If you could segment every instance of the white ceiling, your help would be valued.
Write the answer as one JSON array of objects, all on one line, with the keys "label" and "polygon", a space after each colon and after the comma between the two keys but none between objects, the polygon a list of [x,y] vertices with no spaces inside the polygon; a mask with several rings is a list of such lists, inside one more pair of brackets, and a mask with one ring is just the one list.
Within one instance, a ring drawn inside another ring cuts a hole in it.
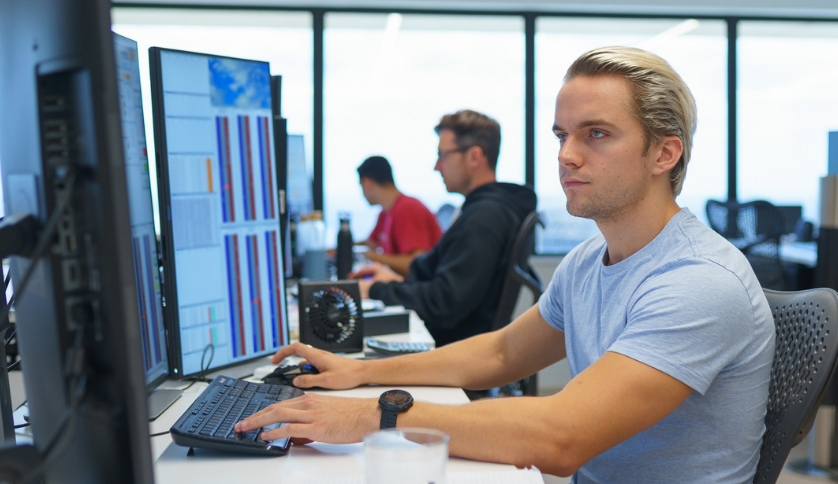
[{"label": "white ceiling", "polygon": [[838,19],[838,1],[831,0],[675,0],[503,0],[113,0],[114,4],[130,3],[159,4],[249,6],[275,6],[317,8],[373,8],[382,9],[397,8],[489,10],[503,10],[549,12],[626,13],[696,15],[766,16],[773,17],[828,17]]}]

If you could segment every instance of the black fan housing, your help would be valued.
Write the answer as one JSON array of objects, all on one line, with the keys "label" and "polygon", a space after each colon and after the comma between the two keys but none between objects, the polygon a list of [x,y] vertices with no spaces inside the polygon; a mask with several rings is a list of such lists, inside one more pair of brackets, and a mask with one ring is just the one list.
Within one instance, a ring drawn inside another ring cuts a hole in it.
[{"label": "black fan housing", "polygon": [[332,282],[301,282],[299,288],[299,311],[300,341],[315,347],[335,352],[359,352],[363,350],[363,317],[360,294],[357,281],[349,280]]}]

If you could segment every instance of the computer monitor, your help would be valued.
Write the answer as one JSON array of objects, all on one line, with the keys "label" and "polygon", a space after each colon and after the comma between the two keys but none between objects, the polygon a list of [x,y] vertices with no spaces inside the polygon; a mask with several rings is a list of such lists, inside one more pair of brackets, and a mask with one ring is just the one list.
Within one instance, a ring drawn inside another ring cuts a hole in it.
[{"label": "computer monitor", "polygon": [[288,213],[293,217],[311,213],[314,208],[312,190],[312,181],[308,172],[305,153],[304,135],[290,134],[287,137],[287,199]]},{"label": "computer monitor", "polygon": [[[42,227],[30,256],[10,259],[16,294],[16,327],[34,445],[0,450],[0,469],[5,477],[15,469],[30,478],[39,473],[49,483],[100,482],[152,483],[153,476],[142,359],[139,341],[139,326],[114,48],[108,0],[7,0],[0,3],[0,92],[5,93],[0,104],[0,158],[6,214],[34,214]],[[7,458],[10,454],[28,457],[24,459]]]},{"label": "computer monitor", "polygon": [[794,234],[796,231],[798,222],[801,218],[803,209],[801,205],[794,205],[788,206],[778,205],[777,207],[780,212],[783,219],[783,234]]},{"label": "computer monitor", "polygon": [[299,256],[295,244],[296,233],[291,233],[290,226],[299,222],[302,216],[312,213],[314,209],[312,189],[312,181],[308,172],[305,151],[304,136],[299,134],[288,134],[287,140],[286,180],[287,196],[287,208],[289,223],[289,229],[285,235],[286,273],[289,277],[301,275],[302,260]]},{"label": "computer monitor", "polygon": [[175,378],[192,377],[268,355],[289,342],[283,268],[272,123],[269,64],[264,62],[151,47],[149,51],[155,144],[158,161],[158,188],[164,285],[164,317],[168,329],[170,374]]},{"label": "computer monitor", "polygon": [[153,418],[157,417],[181,395],[179,390],[158,390],[158,386],[169,377],[169,372],[162,302],[156,232],[154,227],[152,198],[141,91],[138,48],[136,41],[114,33],[114,46],[116,57],[118,88],[123,139],[127,188],[129,203],[133,258],[139,311],[140,337],[147,390],[149,394],[149,415]]}]

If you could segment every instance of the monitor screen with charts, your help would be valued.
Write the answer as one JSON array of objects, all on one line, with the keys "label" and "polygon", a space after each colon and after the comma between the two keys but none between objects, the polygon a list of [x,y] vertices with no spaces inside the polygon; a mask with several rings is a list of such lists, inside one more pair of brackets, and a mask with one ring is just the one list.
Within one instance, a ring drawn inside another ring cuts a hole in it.
[{"label": "monitor screen with charts", "polygon": [[271,354],[288,341],[287,313],[283,272],[283,257],[272,121],[269,63],[159,48],[149,49],[155,144],[157,156],[163,275],[164,313],[169,336],[169,364],[173,378],[194,376]]},{"label": "monitor screen with charts", "polygon": [[165,328],[163,314],[157,241],[154,225],[151,183],[149,170],[141,91],[138,47],[136,41],[114,33],[114,49],[116,58],[118,91],[120,108],[131,231],[133,260],[139,312],[139,327],[146,387],[149,393],[148,408],[150,417],[156,418],[181,395],[181,391],[158,388],[169,376]]},{"label": "monitor screen with charts", "polygon": [[162,310],[157,241],[154,227],[152,199],[143,116],[137,42],[114,33],[114,44],[117,67],[117,77],[124,150],[132,242],[140,321],[140,329],[146,384],[151,386],[158,384],[167,378],[169,373]]}]

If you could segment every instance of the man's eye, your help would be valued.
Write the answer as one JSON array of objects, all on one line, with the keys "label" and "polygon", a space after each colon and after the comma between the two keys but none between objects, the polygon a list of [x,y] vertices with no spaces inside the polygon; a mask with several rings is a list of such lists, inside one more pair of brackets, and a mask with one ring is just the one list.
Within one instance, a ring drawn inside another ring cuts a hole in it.
[{"label": "man's eye", "polygon": [[592,137],[597,138],[601,138],[605,136],[605,133],[599,130],[595,129],[591,131],[591,133]]},{"label": "man's eye", "polygon": [[560,134],[556,134],[556,137],[560,143],[563,143],[567,138],[567,134],[562,133]]}]

